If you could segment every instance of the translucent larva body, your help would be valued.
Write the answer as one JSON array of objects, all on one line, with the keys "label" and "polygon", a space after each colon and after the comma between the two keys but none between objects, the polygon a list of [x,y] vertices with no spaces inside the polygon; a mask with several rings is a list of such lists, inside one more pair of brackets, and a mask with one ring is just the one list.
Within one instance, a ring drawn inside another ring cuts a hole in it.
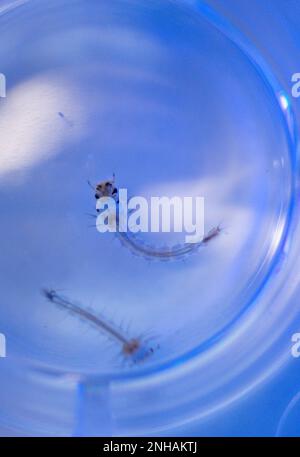
[{"label": "translucent larva body", "polygon": [[102,316],[97,315],[93,312],[84,308],[83,306],[51,289],[43,289],[42,292],[44,296],[47,300],[63,309],[70,311],[73,315],[78,316],[98,329],[108,336],[114,339],[117,343],[121,345],[122,353],[125,357],[130,358],[135,363],[144,361],[154,351],[152,347],[148,347],[142,339],[138,338],[129,338],[119,329],[108,321]]},{"label": "translucent larva body", "polygon": [[[198,252],[199,248],[203,246],[220,234],[221,230],[220,226],[215,227],[208,232],[201,241],[194,243],[185,243],[164,247],[157,247],[146,243],[133,233],[129,231],[126,232],[118,230],[119,225],[118,212],[117,210],[116,221],[116,225],[117,229],[116,234],[122,245],[131,251],[132,254],[143,257],[147,260],[157,260],[161,261],[178,260],[183,260],[191,254]],[[95,198],[98,199],[102,197],[111,197],[115,199],[117,206],[118,204],[118,190],[115,184],[115,177],[113,174],[113,179],[110,181],[105,181],[98,183],[94,189],[95,191]]]}]

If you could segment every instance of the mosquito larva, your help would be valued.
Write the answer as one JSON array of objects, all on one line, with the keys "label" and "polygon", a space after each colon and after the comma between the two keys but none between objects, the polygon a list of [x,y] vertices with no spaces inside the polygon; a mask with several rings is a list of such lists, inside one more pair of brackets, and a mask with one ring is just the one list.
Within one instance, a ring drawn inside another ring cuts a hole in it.
[{"label": "mosquito larva", "polygon": [[91,311],[86,309],[79,304],[60,294],[55,289],[43,289],[42,293],[49,302],[53,303],[77,316],[90,323],[120,344],[122,349],[122,354],[126,357],[130,357],[135,362],[141,362],[152,353],[154,352],[153,347],[147,347],[142,339],[137,337],[135,338],[129,338],[119,329],[109,322],[102,316],[101,317],[96,315]]},{"label": "mosquito larva", "polygon": [[[193,243],[186,243],[173,246],[160,247],[152,246],[147,244],[130,231],[124,232],[119,230],[119,219],[117,214],[116,217],[116,236],[124,247],[128,248],[133,255],[143,257],[147,260],[157,260],[162,261],[179,260],[183,260],[192,254],[198,252],[199,248],[203,246],[220,234],[221,230],[220,225],[211,229],[199,242]],[[115,185],[115,174],[113,174],[113,179],[101,182],[94,186],[88,180],[88,185],[92,188],[95,193],[95,199],[97,200],[103,197],[110,197],[114,199],[117,205],[119,204],[118,189]]]}]

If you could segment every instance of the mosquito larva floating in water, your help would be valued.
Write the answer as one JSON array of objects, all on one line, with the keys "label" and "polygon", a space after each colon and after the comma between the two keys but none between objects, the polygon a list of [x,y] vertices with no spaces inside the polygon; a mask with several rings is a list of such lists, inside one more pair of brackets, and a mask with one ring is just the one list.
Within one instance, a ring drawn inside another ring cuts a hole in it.
[{"label": "mosquito larva floating in water", "polygon": [[121,345],[122,353],[125,357],[130,358],[135,363],[141,362],[154,352],[154,349],[146,344],[147,342],[140,337],[129,338],[121,329],[109,322],[102,316],[95,315],[92,311],[86,309],[78,303],[60,294],[55,289],[43,289],[42,293],[48,301],[55,304],[61,308],[69,311],[74,315],[93,325],[97,329],[101,331],[106,335],[115,340],[119,344]]},{"label": "mosquito larva floating in water", "polygon": [[[221,229],[220,225],[211,229],[199,242],[193,243],[185,243],[172,246],[161,247],[151,246],[139,238],[136,234],[129,231],[125,232],[119,229],[119,220],[118,211],[116,211],[115,220],[116,218],[116,230],[115,234],[123,246],[129,249],[133,255],[143,257],[147,260],[157,260],[161,261],[176,260],[185,260],[190,255],[197,252],[202,247],[215,238],[221,233]],[[112,197],[118,206],[119,202],[118,190],[115,184],[115,174],[113,174],[113,179],[101,182],[94,186],[88,181],[88,183],[95,193],[95,199],[97,200],[103,197]]]}]

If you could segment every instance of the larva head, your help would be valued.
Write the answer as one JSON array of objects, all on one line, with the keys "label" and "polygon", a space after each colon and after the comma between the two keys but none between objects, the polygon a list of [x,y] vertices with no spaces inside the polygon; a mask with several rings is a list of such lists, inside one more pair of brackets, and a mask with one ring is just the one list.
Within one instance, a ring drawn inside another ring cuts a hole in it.
[{"label": "larva head", "polygon": [[44,288],[43,290],[42,288],[42,293],[49,301],[53,301],[56,296],[56,291],[52,289],[50,289]]},{"label": "larva head", "polygon": [[118,191],[117,187],[115,185],[115,180],[114,175],[112,180],[103,181],[97,184],[95,188],[95,197],[97,200],[103,197],[111,197],[115,199],[117,199]]}]

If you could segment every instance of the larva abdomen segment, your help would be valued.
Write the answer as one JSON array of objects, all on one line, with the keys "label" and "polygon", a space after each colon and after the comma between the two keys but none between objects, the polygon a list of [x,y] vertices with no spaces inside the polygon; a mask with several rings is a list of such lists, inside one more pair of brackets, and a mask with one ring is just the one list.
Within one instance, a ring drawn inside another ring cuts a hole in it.
[{"label": "larva abdomen segment", "polygon": [[122,232],[117,232],[116,234],[122,245],[123,246],[129,249],[132,254],[136,256],[142,257],[147,260],[155,260],[159,261],[166,262],[174,260],[182,260],[186,258],[190,255],[196,253],[201,246],[204,245],[202,241],[198,243],[192,244],[186,244],[176,245],[171,247],[165,246],[161,248],[145,244],[132,234],[129,232],[124,233]]}]

